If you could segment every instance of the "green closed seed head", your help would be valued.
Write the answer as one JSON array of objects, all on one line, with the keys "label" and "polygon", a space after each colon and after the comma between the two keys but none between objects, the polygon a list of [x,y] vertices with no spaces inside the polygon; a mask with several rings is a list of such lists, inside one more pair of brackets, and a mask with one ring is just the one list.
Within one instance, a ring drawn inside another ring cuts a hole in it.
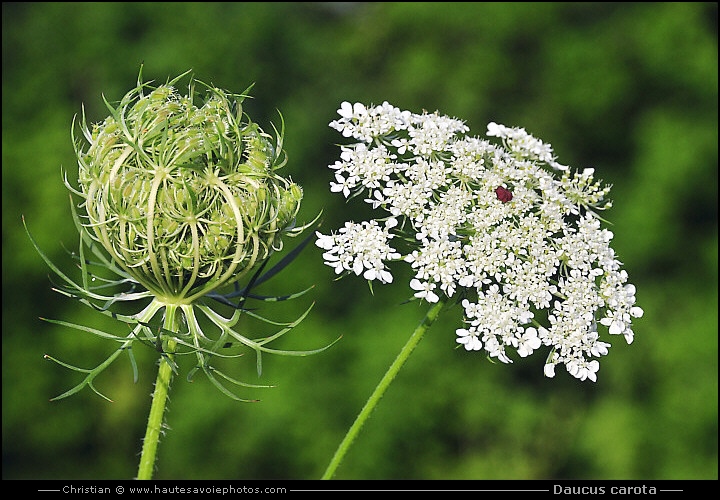
[{"label": "green closed seed head", "polygon": [[282,246],[282,235],[293,233],[302,195],[302,188],[275,173],[285,164],[281,133],[274,139],[243,113],[242,103],[247,94],[231,94],[190,77],[186,95],[181,94],[175,86],[188,72],[156,88],[141,82],[124,96],[117,106],[108,105],[111,114],[102,122],[88,127],[84,115],[80,127],[85,141],[74,140],[79,167],[79,191],[87,218],[83,221],[88,234],[102,245],[122,268],[156,296],[178,303],[189,302],[222,285],[233,282]]},{"label": "green closed seed head", "polygon": [[[139,78],[137,85],[116,104],[105,102],[110,113],[103,121],[89,126],[83,113],[79,123],[73,123],[72,134],[79,168],[77,187],[65,179],[66,187],[82,200],[71,209],[80,238],[77,254],[81,280],[75,280],[64,273],[47,258],[25,226],[34,247],[62,282],[55,290],[122,324],[120,334],[57,320],[46,320],[121,343],[104,362],[90,370],[74,367],[48,355],[44,357],[85,376],[81,382],[52,400],[67,398],[86,387],[108,400],[94,385],[94,380],[121,354],[128,355],[137,378],[137,364],[132,347],[138,341],[159,353],[160,365],[137,478],[150,478],[170,381],[180,367],[175,356],[191,354],[196,364],[188,371],[188,381],[201,370],[220,391],[238,401],[248,401],[227,388],[226,384],[249,388],[268,387],[238,381],[210,365],[217,359],[239,358],[247,348],[255,352],[258,377],[262,372],[262,354],[307,355],[325,350],[329,346],[306,351],[281,350],[267,346],[299,324],[309,313],[311,306],[293,322],[279,322],[251,313],[253,319],[283,328],[265,339],[250,338],[239,330],[238,320],[251,310],[246,301],[275,302],[299,298],[312,288],[280,295],[255,294],[251,290],[287,267],[310,241],[308,237],[266,270],[272,253],[282,251],[284,237],[295,237],[319,220],[297,226],[296,220],[303,194],[299,186],[276,173],[288,161],[282,147],[284,127],[268,135],[242,111],[247,92],[232,94],[194,79],[188,72],[155,87]],[[184,94],[176,87],[181,79],[188,83]]]}]

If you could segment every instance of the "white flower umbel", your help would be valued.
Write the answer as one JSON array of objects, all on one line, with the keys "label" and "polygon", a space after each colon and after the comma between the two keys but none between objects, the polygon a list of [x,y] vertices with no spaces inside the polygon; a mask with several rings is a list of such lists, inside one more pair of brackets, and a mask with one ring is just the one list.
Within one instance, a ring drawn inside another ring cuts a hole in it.
[{"label": "white flower umbel", "polygon": [[[612,206],[605,198],[611,188],[595,181],[593,168],[576,171],[557,162],[552,147],[521,129],[490,122],[485,135],[493,140],[468,135],[469,129],[463,121],[435,113],[403,111],[386,102],[377,107],[343,102],[331,127],[356,143],[341,146],[340,160],[331,165],[335,178],[329,188],[349,199],[361,196],[378,214],[374,220],[348,223],[341,230],[327,234],[317,233],[317,245],[325,250],[324,260],[337,274],[352,273],[385,283],[392,282],[392,265],[406,262],[415,273],[409,284],[411,296],[431,304],[430,312],[413,336],[426,330],[450,298],[462,304],[466,326],[456,329],[456,342],[469,351],[485,351],[486,355],[505,363],[543,351],[547,357],[544,374],[553,378],[556,364],[564,365],[568,373],[581,380],[597,381],[598,359],[608,353],[609,343],[601,340],[598,325],[606,326],[608,336],[622,335],[629,344],[633,340],[632,319],[641,317],[644,311],[635,305],[635,289],[610,245],[613,234],[602,226],[597,212]],[[372,397],[348,438],[350,442],[384,389]],[[325,477],[330,477],[345,451],[342,444]],[[400,357],[406,356],[418,341],[416,337]],[[389,383],[393,375],[389,371],[381,385]]]}]

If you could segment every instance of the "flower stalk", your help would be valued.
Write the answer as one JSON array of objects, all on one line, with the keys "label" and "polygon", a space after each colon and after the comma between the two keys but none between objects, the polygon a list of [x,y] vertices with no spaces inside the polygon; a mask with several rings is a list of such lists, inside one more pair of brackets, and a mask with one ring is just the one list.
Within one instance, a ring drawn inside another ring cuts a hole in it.
[{"label": "flower stalk", "polygon": [[365,423],[411,354],[422,339],[424,335],[438,317],[446,304],[446,300],[441,300],[431,306],[424,318],[416,328],[372,393],[346,434],[336,451],[321,479],[326,480],[332,478]]},{"label": "flower stalk", "polygon": [[[152,479],[159,440],[162,433],[163,421],[171,383],[173,376],[173,354],[178,343],[171,337],[163,349],[163,355],[160,359],[157,377],[152,398],[152,402],[142,449],[138,472],[137,479]],[[176,306],[166,306],[164,328],[169,331],[176,331],[178,327]]]}]

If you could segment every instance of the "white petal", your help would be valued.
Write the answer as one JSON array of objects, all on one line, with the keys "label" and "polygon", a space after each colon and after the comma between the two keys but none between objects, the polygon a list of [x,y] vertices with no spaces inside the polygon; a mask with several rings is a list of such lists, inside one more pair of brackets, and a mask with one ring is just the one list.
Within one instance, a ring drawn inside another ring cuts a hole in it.
[{"label": "white petal", "polygon": [[413,278],[409,284],[409,286],[414,290],[424,290],[425,288],[424,284],[419,281],[420,280]]},{"label": "white petal", "polygon": [[362,258],[358,257],[354,260],[353,265],[353,270],[358,277],[363,271],[364,268]]},{"label": "white petal", "polygon": [[358,102],[353,105],[353,111],[354,115],[362,115],[366,114],[366,107],[361,103]]},{"label": "white petal", "polygon": [[380,270],[380,281],[384,283],[392,283],[393,279],[392,274],[388,271],[384,270]]},{"label": "white petal", "polygon": [[348,118],[352,117],[353,109],[353,108],[352,104],[347,101],[342,101],[340,109],[337,110],[337,113],[344,118]]},{"label": "white petal", "polygon": [[500,137],[503,135],[501,129],[502,126],[494,122],[490,122],[487,126],[487,135],[493,137]]},{"label": "white petal", "polygon": [[618,334],[622,333],[625,328],[625,325],[621,322],[617,321],[613,321],[609,328],[609,333],[612,334]]}]

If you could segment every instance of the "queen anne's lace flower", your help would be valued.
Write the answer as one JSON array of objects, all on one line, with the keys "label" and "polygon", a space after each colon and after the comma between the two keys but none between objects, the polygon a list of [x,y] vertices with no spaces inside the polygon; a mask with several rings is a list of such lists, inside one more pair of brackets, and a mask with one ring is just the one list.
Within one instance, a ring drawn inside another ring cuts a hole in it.
[{"label": "queen anne's lace flower", "polygon": [[[523,359],[545,346],[550,349],[543,372],[553,378],[558,363],[577,379],[597,381],[598,358],[607,354],[610,343],[600,340],[598,325],[606,326],[609,335],[623,335],[628,344],[633,341],[632,319],[641,317],[644,311],[635,305],[635,289],[610,245],[614,233],[603,228],[596,212],[612,206],[605,198],[611,188],[594,180],[594,168],[577,172],[557,162],[552,147],[521,129],[489,122],[486,136],[500,138],[500,145],[483,138],[465,136],[469,129],[462,121],[435,113],[416,114],[398,109],[386,102],[377,107],[343,102],[331,127],[357,143],[341,147],[340,160],[329,167],[335,171],[335,181],[330,183],[331,191],[342,192],[346,199],[359,195],[374,209],[385,213],[376,220],[346,223],[337,233],[319,234],[315,244],[325,250],[324,261],[339,274],[351,272],[384,283],[392,282],[390,262],[405,261],[415,273],[409,284],[413,297],[433,303],[456,297],[463,307],[466,327],[456,329],[457,341],[468,351],[485,351],[488,356],[510,364],[515,353]],[[402,253],[388,244],[395,235],[402,244]]]},{"label": "queen anne's lace flower", "polygon": [[340,274],[346,271],[351,271],[358,275],[362,274],[365,279],[371,281],[376,279],[383,283],[392,283],[392,275],[387,271],[384,261],[397,259],[401,256],[389,245],[388,240],[394,236],[388,232],[396,225],[396,220],[391,218],[385,223],[385,227],[381,228],[375,220],[359,223],[347,222],[344,227],[339,230],[338,234],[330,235],[324,235],[317,233],[318,239],[315,244],[326,251],[323,255],[326,264],[334,268],[336,273]]}]

